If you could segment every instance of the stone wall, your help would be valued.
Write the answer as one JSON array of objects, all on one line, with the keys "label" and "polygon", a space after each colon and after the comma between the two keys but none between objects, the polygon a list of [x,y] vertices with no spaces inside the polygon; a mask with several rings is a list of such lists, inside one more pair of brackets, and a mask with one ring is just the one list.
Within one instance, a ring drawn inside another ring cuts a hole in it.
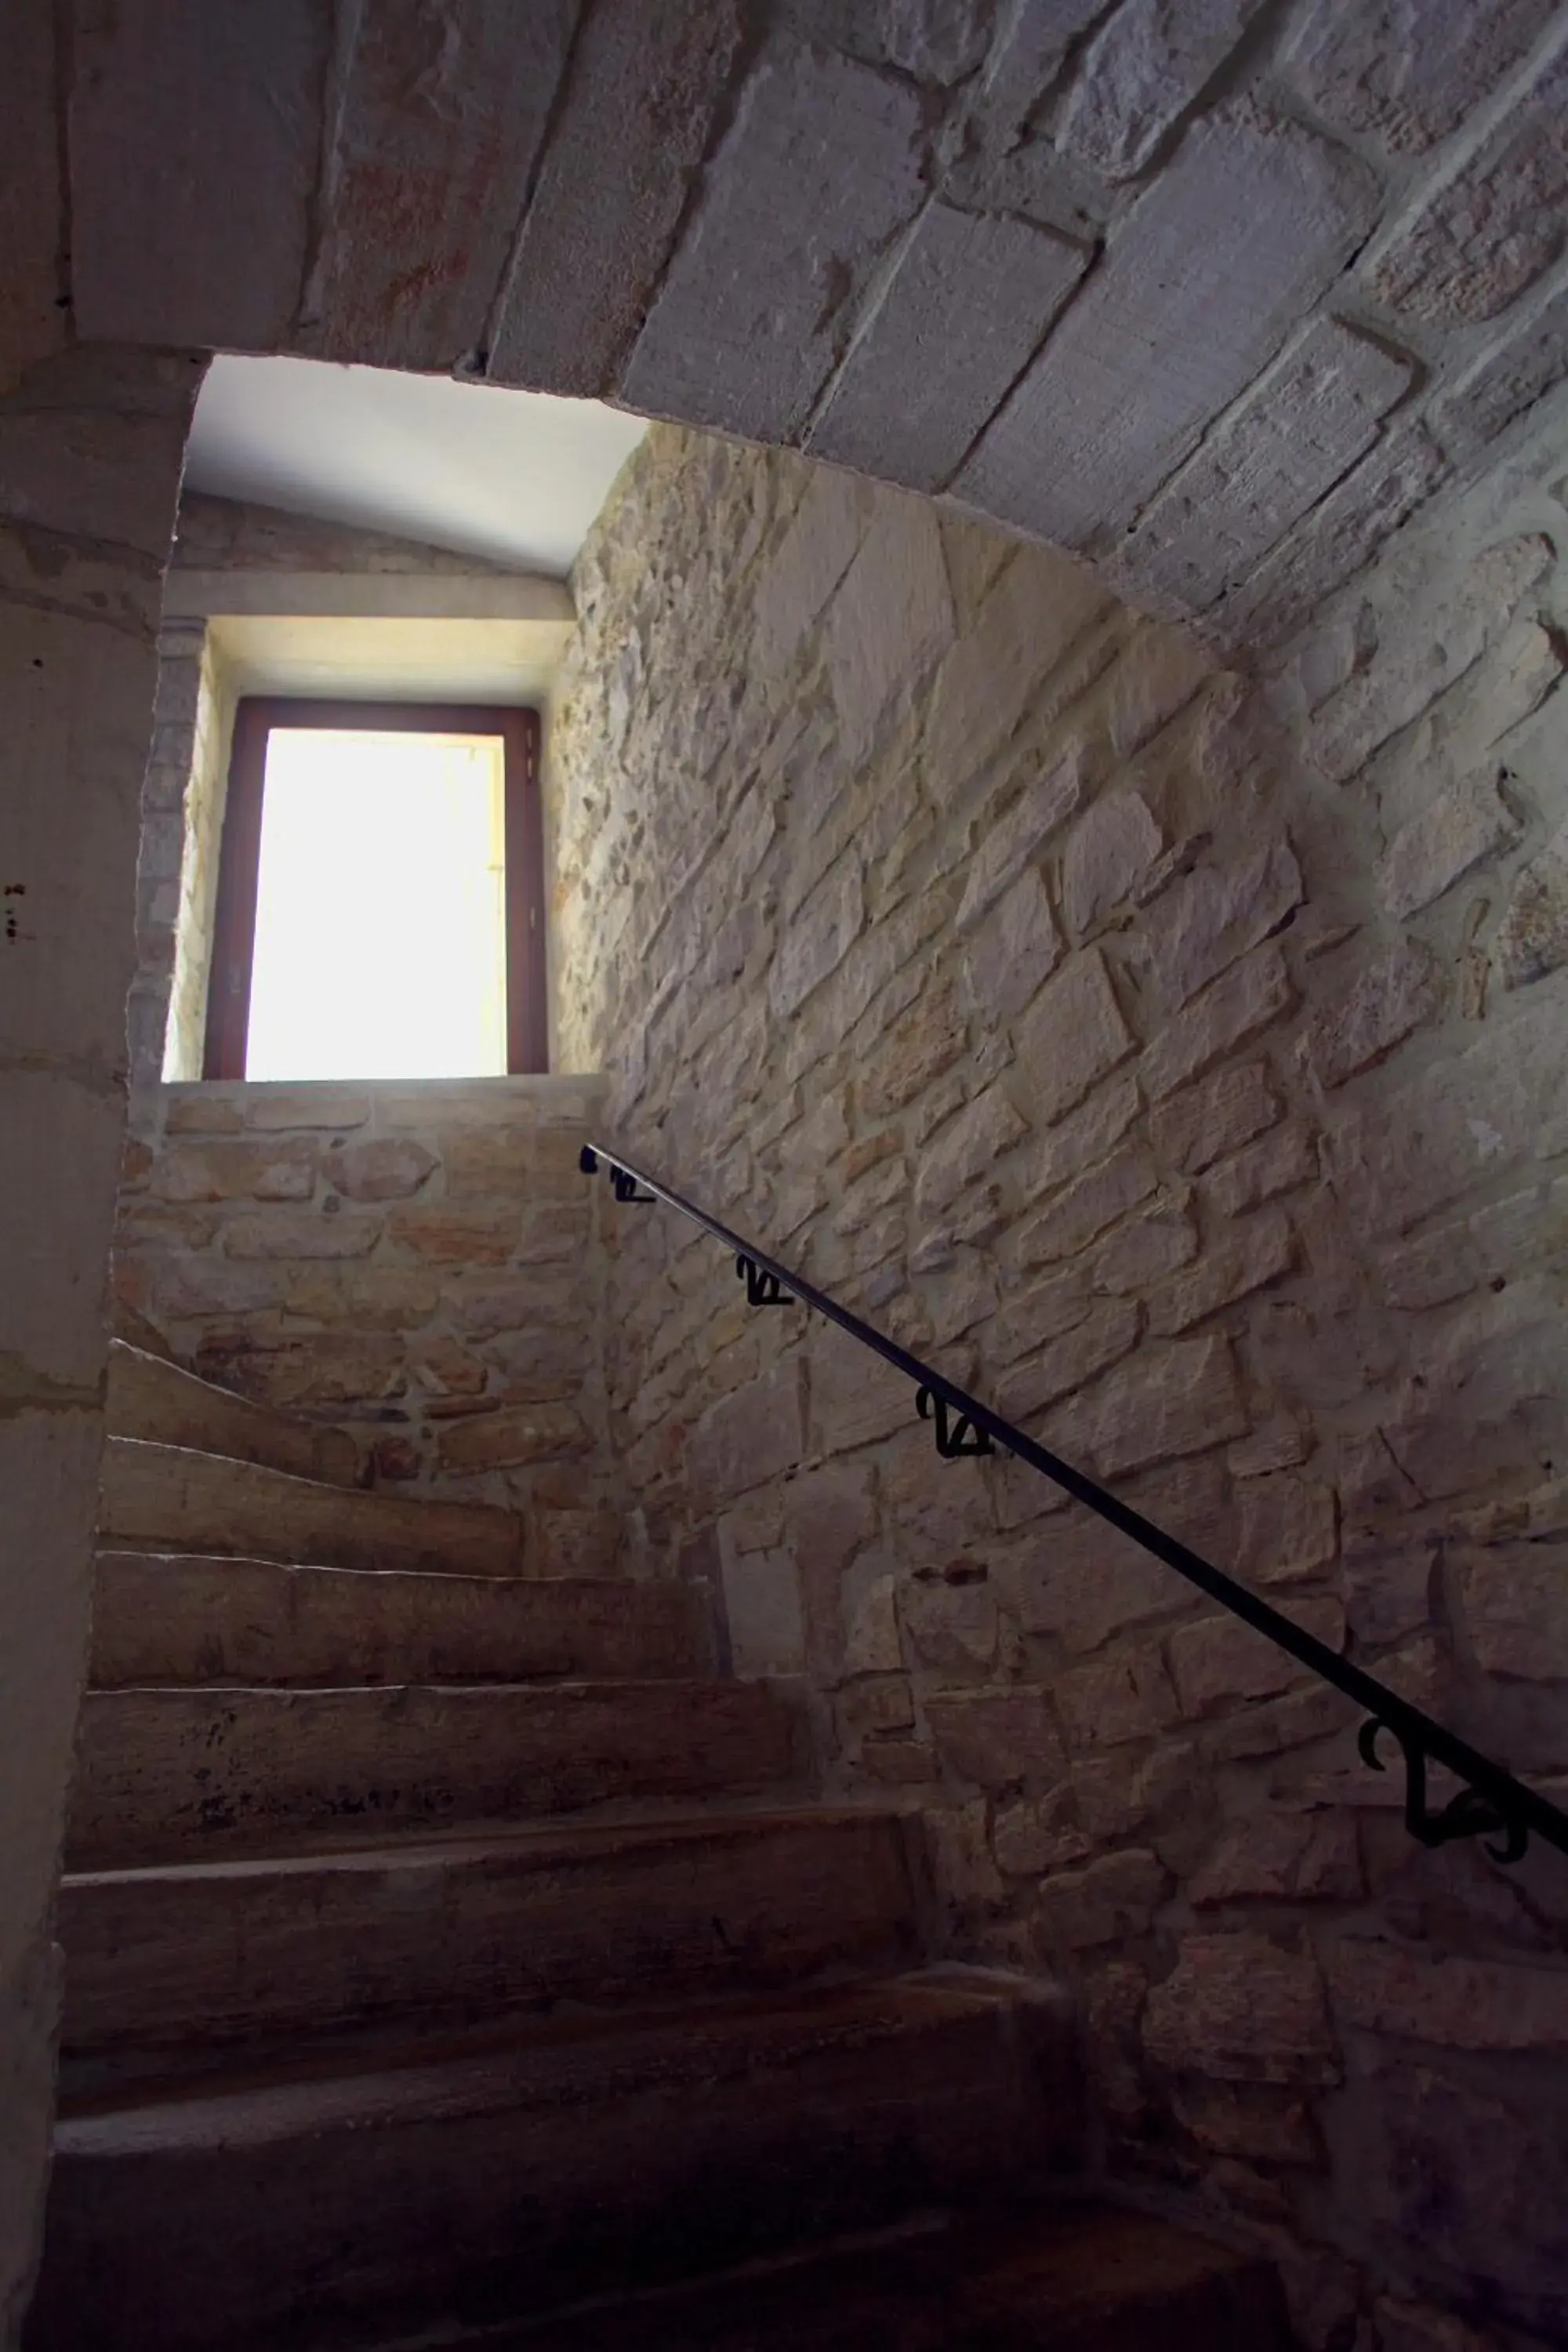
[{"label": "stone wall", "polygon": [[[77,1706],[85,1667],[107,1327],[105,1273],[125,1114],[127,994],[134,967],[139,800],[153,713],[160,592],[190,410],[201,371],[191,355],[100,351],[43,359],[18,381],[8,374],[0,364],[0,1132],[5,1174],[0,1225],[0,2341],[19,2328],[47,2170],[58,1976],[50,1919]],[[11,329],[38,289],[21,268],[10,282],[0,321]],[[44,352],[58,318],[48,278],[32,315]],[[31,25],[18,28],[13,61],[24,90],[36,58]]]},{"label": "stone wall", "polygon": [[153,741],[143,788],[137,918],[138,970],[127,1010],[132,1086],[140,1088],[168,1076],[194,1081],[202,1075],[217,881],[236,699],[210,632],[201,621],[165,621],[159,636],[159,673]]},{"label": "stone wall", "polygon": [[[567,1060],[613,1073],[612,1117],[628,1149],[1260,1590],[1324,1639],[1559,1794],[1568,1794],[1568,1537],[1562,1293],[1568,1259],[1568,931],[1561,408],[1510,460],[1359,577],[1260,679],[1118,604],[1089,572],[853,478],[665,429],[651,435],[584,551],[552,751],[561,1029]],[[831,1780],[926,1806],[955,1950],[1056,1968],[1076,1987],[1111,2169],[1279,2252],[1307,2344],[1349,2347],[1376,2304],[1384,2346],[1450,2343],[1434,2306],[1555,2341],[1568,2324],[1555,2220],[1568,2189],[1568,1866],[1549,1851],[1500,1872],[1472,1842],[1425,1853],[1403,1831],[1401,1777],[1359,1765],[1351,1711],[1262,1643],[1006,1462],[941,1464],[906,1385],[795,1308],[748,1311],[722,1253],[664,1212],[628,1209],[611,1288],[611,1406],[654,1564],[718,1579],[741,1671],[808,1669]]]},{"label": "stone wall", "polygon": [[126,1337],[154,1344],[199,1373],[267,1404],[350,1430],[362,1445],[366,1483],[513,1505],[528,1516],[534,1573],[614,1573],[623,1528],[619,1489],[608,1464],[602,1363],[604,1266],[595,1203],[576,1165],[599,1092],[592,1081],[509,1078],[354,1085],[209,1084],[153,1087],[134,1098],[114,1256],[114,1286]]}]

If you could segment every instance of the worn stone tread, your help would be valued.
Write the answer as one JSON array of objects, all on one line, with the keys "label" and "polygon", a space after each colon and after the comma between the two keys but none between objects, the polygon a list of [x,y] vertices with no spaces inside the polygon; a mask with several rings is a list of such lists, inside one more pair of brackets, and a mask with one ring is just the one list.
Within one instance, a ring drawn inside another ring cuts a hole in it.
[{"label": "worn stone tread", "polygon": [[1064,2200],[977,2222],[932,2216],[900,2229],[816,2249],[805,2256],[742,2266],[723,2276],[448,2338],[448,2352],[956,2352],[959,2347],[1012,2352],[1288,2352],[1290,2337],[1278,2274],[1267,2262],[1151,2217],[1105,2205]]},{"label": "worn stone tread", "polygon": [[360,1468],[358,1447],[347,1431],[314,1427],[220,1388],[168,1360],[117,1339],[110,1342],[106,1398],[106,1427],[112,1435],[195,1450],[345,1487],[355,1486]]},{"label": "worn stone tread", "polygon": [[101,2344],[121,2352],[258,2352],[369,2343],[439,2323],[474,2326],[595,2292],[689,2275],[841,2230],[879,2227],[915,2207],[975,2200],[998,2179],[1036,2183],[1077,2158],[1079,2119],[1066,2016],[1056,1998],[1019,1979],[956,1970],[765,2000],[711,2001],[659,2016],[557,2017],[459,2047],[417,2042],[375,2071],[255,2070],[191,2095],[72,2103],[58,2123],[44,2272],[29,2324],[28,2352]]},{"label": "worn stone tread", "polygon": [[60,1888],[58,1930],[68,1958],[63,2049],[68,2065],[99,2053],[131,2053],[142,2071],[172,2063],[213,2064],[233,2044],[294,2043],[389,2022],[462,2021],[571,1998],[598,2001],[801,1981],[820,1971],[906,1965],[915,1953],[914,1895],[900,1816],[851,1807],[563,1826],[441,1844],[417,1841],[320,1854],[68,1874]]},{"label": "worn stone tread", "polygon": [[525,1567],[521,1517],[493,1506],[419,1499],[353,1491],[193,1449],[114,1436],[104,1446],[99,1532],[105,1540],[121,1546],[267,1559],[288,1563],[502,1576],[518,1576]]},{"label": "worn stone tread", "polygon": [[315,1832],[340,1838],[536,1819],[605,1801],[743,1794],[786,1784],[795,1774],[795,1716],[765,1684],[670,1680],[468,1685],[426,1684],[310,1690],[247,1687],[89,1691],[82,1706],[66,1853],[71,1868],[112,1867],[227,1853],[265,1853]]},{"label": "worn stone tread", "polygon": [[536,1677],[613,1678],[691,1675],[709,1664],[709,1642],[691,1586],[599,1579],[515,1579],[394,1570],[362,1570],[184,1554],[102,1552],[98,1559],[89,1680],[97,1689],[134,1685],[358,1685],[416,1681],[516,1681]]}]

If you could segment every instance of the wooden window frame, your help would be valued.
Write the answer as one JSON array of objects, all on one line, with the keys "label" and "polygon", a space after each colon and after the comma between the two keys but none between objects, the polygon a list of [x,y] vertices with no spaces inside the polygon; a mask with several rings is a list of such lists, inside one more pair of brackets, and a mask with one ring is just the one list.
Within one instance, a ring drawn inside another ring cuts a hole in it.
[{"label": "wooden window frame", "polygon": [[534,709],[448,703],[405,703],[258,696],[243,698],[237,707],[221,845],[202,1075],[206,1079],[244,1079],[247,1049],[265,777],[269,740],[274,729],[472,734],[500,738],[503,744],[507,1071],[511,1075],[545,1073],[549,1066],[539,712]]}]

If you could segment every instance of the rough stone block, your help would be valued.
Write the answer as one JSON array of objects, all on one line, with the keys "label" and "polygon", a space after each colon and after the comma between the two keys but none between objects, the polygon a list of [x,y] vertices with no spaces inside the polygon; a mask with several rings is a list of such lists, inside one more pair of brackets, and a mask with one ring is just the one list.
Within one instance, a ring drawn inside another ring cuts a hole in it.
[{"label": "rough stone block", "polygon": [[1049,1125],[1073,1108],[1100,1079],[1115,1068],[1135,1049],[1135,1041],[1118,1003],[1102,953],[1095,948],[1077,954],[1042,991],[1015,1033],[1022,1083],[1033,1115],[1043,1125]]},{"label": "rough stone block", "polygon": [[[352,1129],[367,1124],[371,1115],[371,1097],[363,1090],[345,1088],[329,1082],[317,1085],[270,1085],[247,1087],[240,1099],[246,1127],[256,1130],[274,1132],[296,1128],[309,1129]],[[174,1128],[176,1103],[190,1107],[190,1116],[196,1116],[204,1097],[193,1089],[189,1095],[173,1097],[169,1114],[171,1133]],[[219,1103],[229,1098],[217,1097],[212,1111],[216,1116]]]},{"label": "rough stone block", "polygon": [[[1015,555],[993,585],[975,624],[961,639],[940,670],[931,700],[925,746],[926,773],[940,805],[994,756],[1026,718],[1041,723],[1066,699],[1068,688],[1051,681],[1060,670],[1074,692],[1073,666],[1064,658],[1109,607],[1106,586],[1090,570],[1051,549],[1026,549]],[[1024,793],[1038,799],[1034,839],[1077,809],[1075,751],[1070,745]],[[1026,829],[1030,821],[1019,812],[1017,823]]]},{"label": "rough stone block", "polygon": [[376,1201],[405,1197],[416,1192],[437,1164],[436,1155],[413,1138],[384,1137],[331,1150],[323,1165],[327,1182],[336,1191],[353,1201]]},{"label": "rough stone block", "polygon": [[1194,4],[1174,11],[1156,0],[1130,0],[1105,21],[1085,52],[1057,142],[1065,153],[1114,182],[1134,176],[1151,163],[1164,138],[1241,37],[1262,0],[1194,0]]},{"label": "rough stone block", "polygon": [[1227,1341],[1216,1336],[1146,1349],[1113,1380],[1104,1383],[1091,1399],[1078,1400],[1064,1409],[1054,1426],[1068,1442],[1082,1444],[1106,1477],[1198,1452],[1244,1433],[1248,1423]]},{"label": "rough stone block", "polygon": [[321,1334],[304,1340],[274,1345],[262,1341],[234,1345],[220,1339],[205,1340],[195,1352],[195,1368],[203,1378],[279,1410],[382,1401],[403,1394],[408,1383],[402,1340],[382,1335]]},{"label": "rough stone block", "polygon": [[1097,921],[1136,894],[1164,846],[1163,835],[1145,800],[1135,791],[1122,790],[1106,793],[1093,803],[1068,838],[1061,858],[1060,883],[1063,915],[1069,934],[1077,940]]},{"label": "rough stone block", "polygon": [[943,1209],[963,1187],[989,1171],[994,1161],[1026,1134],[1026,1126],[999,1084],[991,1085],[946,1124],[928,1144],[917,1181],[916,1199],[919,1208],[928,1213]]},{"label": "rough stone block", "polygon": [[1092,1850],[1090,1841],[1082,1831],[1063,1819],[1070,1791],[1066,1785],[1043,1800],[1021,1800],[998,1808],[993,1832],[993,1844],[997,1866],[1010,1876],[1034,1877],[1084,1859]]},{"label": "rough stone block", "polygon": [[1044,1880],[1038,1890],[1036,1915],[1037,1935],[1047,1952],[1074,1952],[1112,1943],[1120,1944],[1149,1931],[1154,1910],[1171,1886],[1170,1874],[1152,1852],[1134,1849],[1093,1860],[1082,1869],[1066,1871]]},{"label": "rough stone block", "polygon": [[825,635],[825,646],[844,751],[858,765],[868,755],[888,714],[904,709],[935,662],[953,641],[955,622],[937,518],[927,503],[884,490],[878,500],[869,530],[830,606]]},{"label": "rough stone block", "polygon": [[74,318],[79,336],[99,341],[271,352],[286,345],[304,273],[321,142],[321,108],[327,75],[331,28],[315,0],[279,0],[277,6],[214,10],[196,0],[136,0],[77,27],[69,110]]},{"label": "rough stone block", "polygon": [[1568,187],[1568,67],[1559,51],[1525,99],[1512,106],[1475,154],[1453,175],[1440,179],[1413,218],[1384,250],[1370,272],[1373,290],[1389,308],[1436,326],[1468,323],[1496,317],[1542,273],[1562,250],[1563,199]]},{"label": "rough stone block", "polygon": [[1561,1010],[1545,990],[1510,1000],[1486,1023],[1478,1042],[1458,1056],[1434,1063],[1405,1085],[1343,1113],[1329,1130],[1329,1165],[1349,1212],[1374,1234],[1402,1232],[1480,1180],[1496,1178],[1521,1158],[1568,1145],[1568,1085],[1561,1053]]},{"label": "rough stone block", "polygon": [[1282,1108],[1273,1090],[1268,1064],[1256,1061],[1226,1067],[1155,1107],[1150,1124],[1151,1143],[1158,1158],[1186,1172],[1196,1173],[1277,1123]]},{"label": "rough stone block", "polygon": [[1100,1234],[1154,1192],[1158,1181],[1152,1162],[1142,1146],[1130,1145],[1079,1177],[1041,1214],[1020,1229],[1016,1244],[1019,1264],[1027,1266],[1074,1257]]},{"label": "rough stone block", "polygon": [[1321,1976],[1314,1959],[1282,1950],[1261,1935],[1237,1933],[1190,1936],[1183,1938],[1176,1969],[1151,1992],[1144,2019],[1145,2044],[1156,2063],[1174,2074],[1205,2075],[1223,2080],[1272,2084],[1333,2082],[1341,2073]]},{"label": "rough stone block", "polygon": [[1291,1271],[1297,1263],[1296,1239],[1288,1218],[1279,1210],[1266,1210],[1236,1226],[1195,1265],[1177,1274],[1149,1302],[1149,1328],[1156,1336],[1170,1336],[1184,1330]]},{"label": "rough stone block", "polygon": [[848,570],[870,521],[874,499],[870,487],[825,470],[814,472],[778,550],[761,575],[754,597],[754,656],[765,674],[773,677],[785,671],[804,637]]},{"label": "rough stone block", "polygon": [[378,1217],[346,1214],[330,1217],[310,1210],[279,1210],[270,1214],[259,1212],[234,1216],[223,1228],[223,1245],[231,1258],[271,1260],[331,1260],[366,1256],[381,1237],[382,1222]]},{"label": "rough stone block", "polygon": [[586,1453],[593,1446],[593,1435],[572,1407],[557,1402],[510,1408],[498,1412],[466,1418],[442,1425],[437,1443],[441,1468],[458,1473],[474,1473],[531,1465]]},{"label": "rough stone block", "polygon": [[1559,830],[1541,854],[1518,874],[1497,937],[1496,954],[1505,985],[1512,989],[1541,978],[1568,963],[1568,826]]},{"label": "rough stone block", "polygon": [[165,1150],[154,1168],[150,1189],[153,1197],[173,1202],[204,1202],[245,1198],[287,1202],[309,1201],[314,1189],[319,1148],[312,1139],[288,1136],[272,1144],[248,1141],[216,1142]]},{"label": "rough stone block", "polygon": [[416,1202],[392,1209],[385,1223],[389,1240],[425,1265],[440,1266],[501,1265],[512,1255],[522,1222],[517,1206],[476,1206],[444,1202]]},{"label": "rough stone block", "polygon": [[1499,793],[1495,771],[1488,767],[1447,788],[1395,835],[1377,864],[1377,883],[1385,906],[1397,918],[1408,917],[1429,905],[1479,865],[1502,852],[1518,837],[1520,824]]},{"label": "rough stone block", "polygon": [[1568,1681],[1568,1557],[1561,1546],[1542,1542],[1502,1545],[1473,1551],[1456,1547],[1456,1562],[1464,1612],[1477,1661],[1485,1672],[1532,1681]]},{"label": "rough stone block", "polygon": [[1495,0],[1479,8],[1468,0],[1426,0],[1417,8],[1405,0],[1374,0],[1371,6],[1346,8],[1334,0],[1316,0],[1300,24],[1289,54],[1294,77],[1321,115],[1348,131],[1371,135],[1397,155],[1420,153],[1456,129],[1501,76],[1521,58],[1552,14],[1552,0]]},{"label": "rough stone block", "polygon": [[1568,292],[1560,291],[1530,311],[1503,338],[1487,350],[1448,387],[1436,395],[1431,405],[1431,422],[1450,458],[1468,459],[1500,436],[1568,372]]},{"label": "rough stone block", "polygon": [[734,1672],[742,1679],[799,1672],[806,1661],[799,1571],[792,1553],[783,1549],[750,1552],[724,1561],[722,1583]]},{"label": "rough stone block", "polygon": [[1452,2048],[1483,2051],[1561,2051],[1568,2049],[1568,1973],[1557,1969],[1464,1958],[1410,1948],[1375,1937],[1346,1937],[1329,1948],[1325,1968],[1334,2009],[1343,2021],[1363,2030]]},{"label": "rough stone block", "polygon": [[712,1405],[693,1431],[689,1452],[690,1475],[700,1487],[721,1497],[739,1494],[795,1469],[804,1453],[804,1366],[798,1359],[781,1365]]},{"label": "rough stone block", "polygon": [[636,407],[768,441],[786,441],[800,425],[832,365],[838,326],[889,240],[920,208],[924,129],[916,90],[852,62],[780,44],[765,53],[752,72],[719,153],[705,173],[701,200],[679,247],[626,369],[623,394]]},{"label": "rough stone block", "polygon": [[1195,1907],[1251,1899],[1357,1901],[1363,1890],[1354,1822],[1343,1814],[1308,1816],[1274,1812],[1228,1830],[1212,1857],[1189,1883],[1188,1895]]},{"label": "rough stone block", "polygon": [[1053,1688],[1056,1705],[1069,1743],[1076,1748],[1114,1746],[1129,1740],[1158,1737],[1176,1720],[1179,1709],[1157,1645],[1123,1646],[1120,1651],[1059,1675]]},{"label": "rough stone block", "polygon": [[1303,1479],[1288,1470],[1245,1479],[1238,1498],[1239,1526],[1236,1568],[1245,1580],[1268,1584],[1298,1581],[1324,1570],[1335,1558],[1337,1549],[1337,1514],[1334,1490],[1318,1480]]},{"label": "rough stone block", "polygon": [[1211,610],[1208,625],[1227,645],[1244,647],[1276,644],[1309,617],[1374,556],[1379,547],[1442,485],[1448,468],[1443,452],[1419,420],[1404,429],[1394,428],[1302,521],[1220,607]]},{"label": "rough stone block", "polygon": [[1304,1124],[1292,1122],[1216,1166],[1205,1180],[1204,1190],[1214,1214],[1226,1222],[1237,1218],[1287,1192],[1314,1180],[1321,1171],[1313,1131]]},{"label": "rough stone block", "polygon": [[929,492],[945,485],[1031,355],[1084,272],[1085,250],[1024,219],[959,212],[939,201],[922,215],[890,286],[855,343],[807,446],[813,455]]},{"label": "rough stone block", "polygon": [[999,1631],[997,1601],[988,1581],[967,1579],[952,1580],[943,1577],[919,1577],[902,1585],[900,1608],[903,1624],[920,1658],[931,1667],[959,1673],[975,1673],[991,1665],[995,1657]]},{"label": "rough stone block", "polygon": [[1356,971],[1348,990],[1330,1000],[1314,1014],[1300,1041],[1300,1053],[1321,1087],[1331,1088],[1377,1062],[1439,1008],[1445,989],[1436,956],[1417,939],[1402,939],[1379,949]]},{"label": "rough stone block", "polygon": [[310,306],[318,348],[327,354],[387,366],[448,366],[482,345],[565,63],[575,12],[568,0],[547,0],[519,20],[504,0],[481,0],[450,19],[431,17],[415,0],[394,0],[360,21],[341,99],[321,247],[312,275]]},{"label": "rough stone block", "polygon": [[907,1017],[878,1043],[858,1091],[862,1108],[872,1118],[883,1118],[908,1104],[964,1053],[968,1034],[946,987],[928,984]]},{"label": "rough stone block", "polygon": [[793,0],[790,18],[813,38],[874,64],[891,67],[919,81],[946,86],[972,73],[984,59],[993,30],[993,0]]},{"label": "rough stone block", "polygon": [[[731,72],[741,35],[740,9],[707,0],[617,0],[582,17],[558,122],[544,156],[510,272],[488,372],[492,380],[584,397],[612,389],[617,366],[629,350],[672,244]],[[614,123],[619,169],[608,178],[603,169],[603,126]]]},{"label": "rough stone block", "polygon": [[847,854],[837,862],[783,934],[769,977],[769,1000],[775,1016],[781,1020],[790,1017],[814,991],[836,971],[865,924],[864,884],[858,858]]},{"label": "rough stone block", "polygon": [[[1168,1643],[1171,1669],[1184,1717],[1199,1717],[1232,1702],[1269,1697],[1307,1678],[1310,1671],[1241,1620],[1215,1616],[1177,1631]],[[1281,1612],[1337,1654],[1344,1643],[1344,1615],[1342,1604],[1331,1599],[1280,1603]]]},{"label": "rough stone block", "polygon": [[1277,946],[1263,946],[1212,984],[1183,1010],[1146,1050],[1142,1066],[1144,1087],[1152,1104],[1203,1074],[1233,1047],[1247,1043],[1289,1009],[1295,992],[1283,955]]},{"label": "rough stone block", "polygon": [[1180,612],[1204,612],[1238,584],[1358,460],[1376,438],[1379,422],[1402,396],[1411,378],[1412,363],[1331,319],[1314,323],[1290,359],[1269,373],[1152,502],[1117,556],[1116,572]]},{"label": "rough stone block", "polygon": [[1078,811],[1088,791],[1082,747],[1075,744],[1053,761],[1042,773],[1027,782],[1020,797],[1004,815],[988,823],[978,835],[965,875],[963,891],[953,920],[960,933],[972,929],[1038,856],[1054,831]]},{"label": "rough stone block", "polygon": [[1026,868],[974,930],[963,955],[963,974],[968,1000],[978,1019],[1007,1021],[1023,1009],[1059,962],[1063,945],[1053,918],[1046,887],[1037,868]]},{"label": "rough stone block", "polygon": [[1096,1291],[1119,1295],[1141,1293],[1193,1259],[1198,1252],[1197,1233],[1188,1214],[1156,1207],[1126,1225],[1101,1246],[1095,1257],[1092,1280]]},{"label": "rough stone block", "polygon": [[946,1765],[957,1776],[988,1789],[999,1789],[1027,1781],[1059,1782],[1065,1771],[1065,1756],[1046,1692],[1022,1688],[928,1695],[925,1704],[926,1718]]},{"label": "rough stone block", "polygon": [[[1187,135],[1172,166],[1113,237],[1109,253],[953,483],[966,503],[1058,544],[1079,548],[1121,530],[1187,454],[1210,419],[1247,384],[1292,324],[1321,294],[1370,225],[1375,196],[1369,173],[1300,128],[1235,106],[1205,118]],[[1163,364],[1167,352],[1183,347],[1194,363],[1176,372]]]},{"label": "rough stone block", "polygon": [[1300,871],[1288,840],[1263,846],[1230,868],[1201,865],[1166,893],[1150,926],[1150,959],[1167,1010],[1176,1012],[1203,986],[1284,925],[1306,893]]},{"label": "rough stone block", "polygon": [[1032,1198],[1043,1197],[1105,1157],[1127,1133],[1142,1109],[1136,1079],[1129,1075],[1111,1079],[1039,1139],[1031,1159],[1026,1187]]},{"label": "rough stone block", "polygon": [[1094,1306],[1081,1323],[1016,1367],[1001,1383],[997,1396],[998,1410],[1008,1419],[1024,1425],[1047,1406],[1070,1394],[1129,1353],[1138,1342],[1143,1315],[1136,1300],[1114,1297]]}]

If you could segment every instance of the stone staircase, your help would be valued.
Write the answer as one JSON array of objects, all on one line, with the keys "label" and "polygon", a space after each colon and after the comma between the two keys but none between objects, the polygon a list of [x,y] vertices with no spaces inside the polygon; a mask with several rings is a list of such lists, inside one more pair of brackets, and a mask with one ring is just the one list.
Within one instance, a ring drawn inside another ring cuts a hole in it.
[{"label": "stone staircase", "polygon": [[1078,2352],[1262,2352],[1286,2344],[1277,2279],[1265,2263],[1081,2196],[1084,2138],[1068,2019],[1050,1987],[1010,1975],[926,1964],[919,1818],[813,1801],[800,1720],[782,1691],[717,1676],[700,1593],[667,1585],[529,1578],[510,1513],[360,1492],[352,1444],[283,1420],[131,1349],[115,1350],[94,1641],[58,1922],[67,1963],[60,2108],[43,2271],[26,2339],[31,2352],[390,2352],[390,2347],[1043,2347]]}]

